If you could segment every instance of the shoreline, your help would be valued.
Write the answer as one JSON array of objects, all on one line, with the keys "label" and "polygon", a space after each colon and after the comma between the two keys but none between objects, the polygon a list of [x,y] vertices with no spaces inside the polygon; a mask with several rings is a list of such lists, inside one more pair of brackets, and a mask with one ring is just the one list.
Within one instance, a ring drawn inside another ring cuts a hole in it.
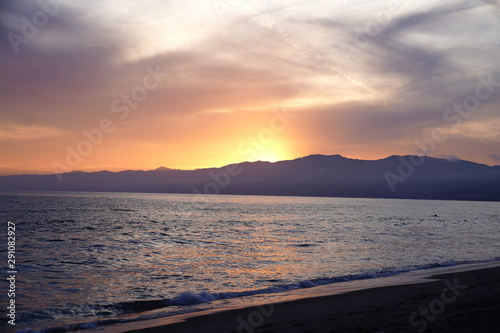
[{"label": "shoreline", "polygon": [[[252,305],[238,308],[222,308],[183,314],[169,317],[119,324],[84,331],[149,333],[164,332],[294,332],[385,332],[462,332],[474,331],[500,332],[500,328],[493,319],[500,309],[500,260],[485,263],[461,265],[409,272],[387,277],[337,283],[289,292],[279,298],[279,302],[271,303],[263,303],[256,300]],[[455,296],[450,290],[454,285],[458,288]],[[427,309],[425,313],[418,312]]]},{"label": "shoreline", "polygon": [[[426,201],[424,200],[433,201],[450,201],[454,202],[458,201],[469,202],[475,202],[496,203],[500,202],[500,199],[486,199],[446,198],[437,198],[415,197],[393,197],[371,196],[329,196],[307,195],[299,195],[293,194],[287,195],[283,194],[279,195],[269,194],[247,194],[243,193],[239,194],[233,193],[220,193],[218,194],[204,194],[210,196],[245,196],[254,197],[252,196],[261,197],[282,197],[287,198],[291,197],[302,198],[325,198],[348,199],[366,199],[389,200],[411,200]],[[153,192],[131,191],[106,191],[84,190],[62,190],[0,190],[0,195],[19,195],[39,193],[78,193],[113,194],[117,194],[121,193],[126,194],[146,194],[157,195],[161,194],[170,195],[190,195],[194,192]]]}]

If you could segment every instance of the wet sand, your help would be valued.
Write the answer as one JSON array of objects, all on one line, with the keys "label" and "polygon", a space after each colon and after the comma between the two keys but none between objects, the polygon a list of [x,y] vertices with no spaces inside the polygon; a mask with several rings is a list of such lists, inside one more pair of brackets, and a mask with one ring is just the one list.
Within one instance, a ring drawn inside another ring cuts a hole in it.
[{"label": "wet sand", "polygon": [[175,333],[198,332],[368,332],[376,333],[407,332],[500,332],[500,266],[466,271],[449,272],[445,274],[434,275],[420,283],[370,288],[335,295],[312,297],[248,308],[228,310],[185,318],[176,318],[180,322],[152,327],[136,329],[128,332],[156,333],[163,332]]}]

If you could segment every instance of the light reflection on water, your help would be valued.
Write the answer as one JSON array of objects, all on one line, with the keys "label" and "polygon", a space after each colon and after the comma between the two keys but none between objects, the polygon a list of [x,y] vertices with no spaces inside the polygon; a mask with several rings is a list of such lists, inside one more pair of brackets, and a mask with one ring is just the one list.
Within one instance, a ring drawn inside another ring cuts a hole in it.
[{"label": "light reflection on water", "polygon": [[500,252],[499,203],[408,200],[285,197],[241,196],[212,196],[208,202],[193,195],[108,193],[41,193],[25,195],[0,195],[2,220],[14,221],[18,227],[18,246],[19,296],[21,320],[29,326],[51,318],[102,317],[118,314],[116,304],[153,300],[169,300],[186,291],[217,293],[249,291],[309,280],[384,270],[394,270],[450,261],[473,261],[495,258]]}]

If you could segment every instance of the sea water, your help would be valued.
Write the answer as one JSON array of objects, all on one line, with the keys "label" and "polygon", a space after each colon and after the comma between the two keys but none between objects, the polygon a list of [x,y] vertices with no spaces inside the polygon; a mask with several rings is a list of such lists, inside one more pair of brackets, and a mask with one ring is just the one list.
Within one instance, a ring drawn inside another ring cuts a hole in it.
[{"label": "sea water", "polygon": [[[332,283],[391,275],[407,271],[500,259],[500,203],[484,202],[338,198],[164,194],[58,192],[0,194],[0,217],[3,226],[0,243],[0,251],[5,261],[7,256],[7,221],[16,224],[16,329],[46,330],[75,328],[82,329],[103,326],[225,306],[245,304],[251,296],[278,295],[282,292]],[[2,309],[7,305],[6,292],[2,292]],[[8,281],[3,278],[0,287],[8,291]],[[8,327],[6,316],[1,322],[0,330]]]}]

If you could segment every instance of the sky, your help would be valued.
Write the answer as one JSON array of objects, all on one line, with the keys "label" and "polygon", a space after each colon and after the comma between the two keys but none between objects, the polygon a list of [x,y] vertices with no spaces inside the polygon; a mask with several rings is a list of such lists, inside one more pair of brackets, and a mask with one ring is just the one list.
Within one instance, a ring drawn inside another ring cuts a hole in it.
[{"label": "sky", "polygon": [[4,0],[0,4],[0,175],[30,173],[57,173],[76,170],[148,170],[162,166],[181,169],[194,169],[255,160],[276,161],[296,158],[312,154],[335,154],[358,159],[379,159],[394,155],[423,154],[435,157],[468,160],[493,166],[500,163],[500,3],[492,0],[462,1],[331,1],[163,0],[135,1],[121,0],[55,1]]}]

